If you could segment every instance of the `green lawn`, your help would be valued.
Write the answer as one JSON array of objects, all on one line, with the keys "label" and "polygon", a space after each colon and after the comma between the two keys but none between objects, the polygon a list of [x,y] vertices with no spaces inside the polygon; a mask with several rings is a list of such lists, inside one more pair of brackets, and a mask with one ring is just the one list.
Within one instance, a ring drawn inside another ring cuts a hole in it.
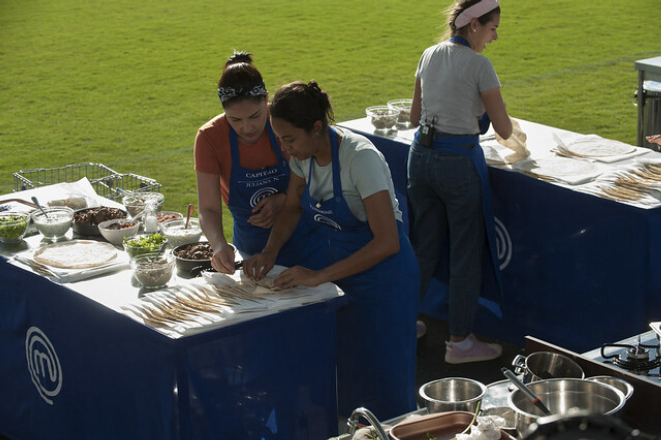
[{"label": "green lawn", "polygon": [[[234,49],[251,50],[271,92],[289,81],[315,79],[332,95],[338,121],[362,117],[365,107],[412,95],[413,76],[421,52],[441,34],[442,12],[450,2],[383,0],[236,1],[184,0],[156,1],[0,0],[0,194],[13,191],[13,173],[21,169],[48,168],[84,162],[102,163],[119,172],[151,177],[164,185],[165,209],[183,211],[188,203],[196,203],[192,148],[197,127],[221,111],[215,86],[225,60]],[[502,92],[512,116],[583,133],[591,133],[635,144],[637,113],[632,101],[637,83],[634,61],[659,55],[659,0],[611,0],[579,2],[568,0],[502,0],[500,39],[483,53],[493,61],[503,86]]]}]

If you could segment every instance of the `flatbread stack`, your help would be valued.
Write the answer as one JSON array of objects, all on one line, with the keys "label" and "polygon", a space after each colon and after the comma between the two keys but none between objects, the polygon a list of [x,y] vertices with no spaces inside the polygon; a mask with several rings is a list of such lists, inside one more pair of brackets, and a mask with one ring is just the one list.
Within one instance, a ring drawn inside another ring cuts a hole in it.
[{"label": "flatbread stack", "polygon": [[543,180],[548,180],[574,178],[595,173],[598,169],[595,165],[588,161],[570,159],[566,158],[550,158],[535,160],[521,164],[520,168],[525,173]]},{"label": "flatbread stack", "polygon": [[503,162],[510,164],[515,163],[530,156],[530,152],[527,148],[526,142],[527,140],[527,135],[522,130],[518,121],[511,119],[513,130],[511,136],[507,139],[503,139],[497,132],[495,135],[497,142],[509,149],[515,152],[502,158]]},{"label": "flatbread stack", "polygon": [[34,254],[33,259],[38,262],[52,267],[68,269],[84,269],[102,266],[113,262],[117,257],[117,249],[108,243],[84,240],[76,240],[59,244],[48,245],[38,249]]},{"label": "flatbread stack", "polygon": [[573,141],[567,145],[561,143],[557,147],[558,152],[562,155],[570,157],[589,158],[601,158],[625,155],[633,153],[636,151],[635,147],[618,141],[606,139],[596,135],[587,135]]}]

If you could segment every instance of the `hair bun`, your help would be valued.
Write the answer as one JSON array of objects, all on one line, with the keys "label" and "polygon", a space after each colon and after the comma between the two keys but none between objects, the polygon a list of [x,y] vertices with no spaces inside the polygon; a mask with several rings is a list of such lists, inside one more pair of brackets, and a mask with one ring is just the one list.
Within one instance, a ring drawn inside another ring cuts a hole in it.
[{"label": "hair bun", "polygon": [[235,50],[232,56],[227,60],[226,66],[233,64],[242,63],[252,64],[252,53],[243,51],[237,51]]}]

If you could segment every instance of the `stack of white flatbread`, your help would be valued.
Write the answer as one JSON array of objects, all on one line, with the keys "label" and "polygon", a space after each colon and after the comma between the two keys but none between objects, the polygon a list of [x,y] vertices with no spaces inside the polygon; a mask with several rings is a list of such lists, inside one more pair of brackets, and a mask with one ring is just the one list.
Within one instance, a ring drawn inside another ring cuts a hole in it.
[{"label": "stack of white flatbread", "polygon": [[604,158],[618,156],[629,155],[636,152],[636,147],[614,140],[606,139],[596,135],[585,135],[570,142],[566,145],[562,142],[556,147],[558,154],[569,157],[586,158]]},{"label": "stack of white flatbread", "polygon": [[34,252],[33,259],[37,262],[51,267],[67,269],[84,269],[97,267],[112,263],[117,257],[117,249],[113,246],[107,243],[87,240],[77,240],[58,244],[48,245],[40,248]]}]

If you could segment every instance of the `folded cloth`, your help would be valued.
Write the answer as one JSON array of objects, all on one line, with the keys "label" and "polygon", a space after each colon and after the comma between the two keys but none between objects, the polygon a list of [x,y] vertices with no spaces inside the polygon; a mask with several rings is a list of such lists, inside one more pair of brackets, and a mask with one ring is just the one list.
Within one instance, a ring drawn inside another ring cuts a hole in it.
[{"label": "folded cloth", "polygon": [[527,139],[527,135],[522,130],[518,121],[511,119],[513,130],[511,136],[507,139],[502,138],[496,131],[495,136],[498,143],[514,151],[514,153],[507,156],[503,157],[504,162],[509,163],[515,163],[530,156],[530,152],[527,147],[526,143]]}]

